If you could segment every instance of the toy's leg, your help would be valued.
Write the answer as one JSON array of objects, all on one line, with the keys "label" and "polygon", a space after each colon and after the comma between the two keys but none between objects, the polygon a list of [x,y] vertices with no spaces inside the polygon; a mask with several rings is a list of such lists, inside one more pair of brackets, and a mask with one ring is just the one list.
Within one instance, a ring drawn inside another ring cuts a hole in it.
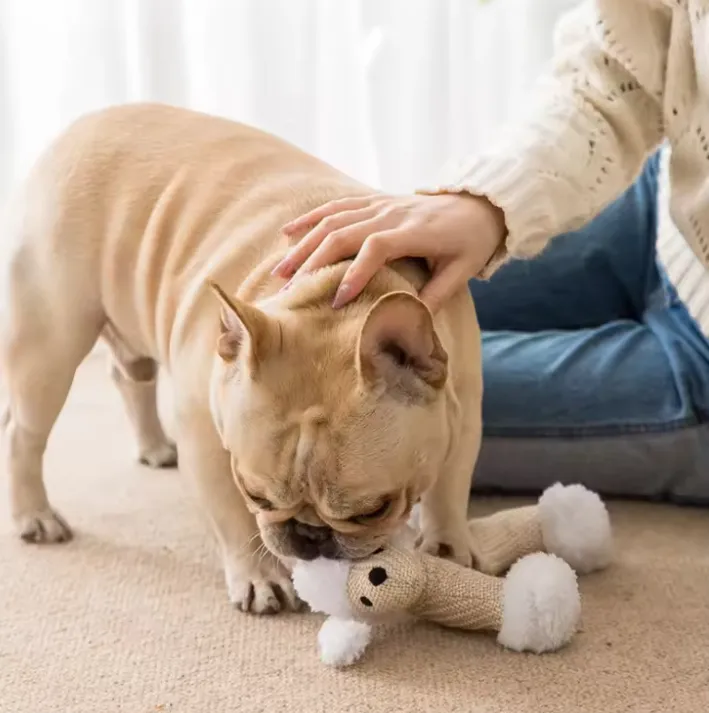
[{"label": "toy's leg", "polygon": [[489,516],[470,520],[469,527],[476,569],[486,574],[497,575],[506,572],[515,561],[528,554],[545,550],[538,506],[534,505],[500,511]]},{"label": "toy's leg", "polygon": [[443,626],[468,630],[477,630],[500,631],[503,619],[503,592],[504,580],[472,569],[462,568],[449,562],[421,554],[421,563],[425,569],[424,581],[428,584],[409,612],[419,618],[434,622]]},{"label": "toy's leg", "polygon": [[558,649],[571,640],[577,628],[581,607],[576,575],[569,565],[559,557],[544,553],[535,553],[522,558],[514,564],[505,579],[458,567],[453,564],[422,554],[420,562],[425,571],[423,578],[427,584],[413,606],[409,605],[409,611],[420,618],[448,627],[473,630],[498,631],[498,643],[513,650],[541,653]]},{"label": "toy's leg", "polygon": [[477,570],[496,575],[504,572],[518,559],[529,554],[542,551],[558,555],[579,573],[587,573],[607,566],[611,560],[612,541],[609,517],[604,504],[598,496],[581,485],[564,486],[557,484],[547,489],[541,496],[538,505],[505,510],[484,518],[473,519],[469,523]]}]

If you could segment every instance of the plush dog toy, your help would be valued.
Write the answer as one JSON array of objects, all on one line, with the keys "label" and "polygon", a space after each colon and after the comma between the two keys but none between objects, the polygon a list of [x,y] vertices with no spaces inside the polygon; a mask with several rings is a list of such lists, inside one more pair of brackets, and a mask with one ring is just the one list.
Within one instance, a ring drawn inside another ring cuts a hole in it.
[{"label": "plush dog toy", "polygon": [[312,610],[329,615],[318,636],[321,659],[330,665],[347,666],[359,659],[369,643],[373,624],[406,616],[428,620],[447,627],[497,632],[497,642],[511,650],[541,653],[558,649],[570,641],[577,628],[581,608],[576,575],[605,567],[611,559],[611,527],[606,509],[599,496],[580,485],[563,486],[558,483],[544,492],[537,505],[511,509],[470,521],[471,544],[476,560],[473,570],[404,546],[391,545],[365,560],[352,562],[320,558],[309,562],[297,562],[293,575],[296,591]]}]

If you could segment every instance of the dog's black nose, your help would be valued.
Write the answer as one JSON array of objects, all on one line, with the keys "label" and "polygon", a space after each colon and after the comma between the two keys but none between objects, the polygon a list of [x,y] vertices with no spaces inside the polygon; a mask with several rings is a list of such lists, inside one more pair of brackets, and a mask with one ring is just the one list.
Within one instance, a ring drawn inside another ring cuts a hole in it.
[{"label": "dog's black nose", "polygon": [[338,549],[334,540],[332,528],[325,526],[314,526],[292,519],[286,523],[287,536],[296,557],[305,560],[312,560],[319,556],[336,558]]}]

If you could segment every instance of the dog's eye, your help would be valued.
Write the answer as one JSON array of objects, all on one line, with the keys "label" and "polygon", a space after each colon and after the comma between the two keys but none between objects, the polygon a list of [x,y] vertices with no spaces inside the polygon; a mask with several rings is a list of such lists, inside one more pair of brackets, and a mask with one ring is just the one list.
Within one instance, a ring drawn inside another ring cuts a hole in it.
[{"label": "dog's eye", "polygon": [[357,523],[365,523],[372,520],[380,518],[387,514],[392,504],[392,499],[385,499],[383,503],[374,510],[370,512],[357,515],[349,518],[349,521]]},{"label": "dog's eye", "polygon": [[269,500],[265,498],[252,495],[248,493],[249,497],[254,504],[262,510],[266,511],[270,511],[274,509],[273,503]]}]

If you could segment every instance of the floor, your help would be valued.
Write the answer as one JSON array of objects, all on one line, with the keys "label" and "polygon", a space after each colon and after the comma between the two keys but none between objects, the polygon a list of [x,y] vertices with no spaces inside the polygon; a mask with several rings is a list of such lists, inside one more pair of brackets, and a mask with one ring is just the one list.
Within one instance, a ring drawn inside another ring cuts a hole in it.
[{"label": "floor", "polygon": [[[571,646],[557,654],[538,656],[505,652],[487,635],[453,632],[422,624],[385,631],[360,665],[344,671],[329,670],[319,662],[314,644],[320,619],[310,614],[258,619],[237,613],[228,605],[209,533],[188,486],[175,471],[151,471],[135,464],[126,420],[101,362],[92,356],[79,372],[70,400],[51,439],[47,460],[48,484],[54,503],[76,529],[77,537],[70,545],[40,548],[23,545],[13,537],[3,495],[0,506],[0,713],[207,713],[341,713],[352,711],[375,713],[442,711],[450,713],[566,713],[574,710],[645,713],[698,713],[709,709],[709,512],[648,504],[612,503],[610,509],[617,535],[617,562],[607,571],[582,580],[583,628]],[[475,506],[482,511],[513,503],[486,501]]]}]

